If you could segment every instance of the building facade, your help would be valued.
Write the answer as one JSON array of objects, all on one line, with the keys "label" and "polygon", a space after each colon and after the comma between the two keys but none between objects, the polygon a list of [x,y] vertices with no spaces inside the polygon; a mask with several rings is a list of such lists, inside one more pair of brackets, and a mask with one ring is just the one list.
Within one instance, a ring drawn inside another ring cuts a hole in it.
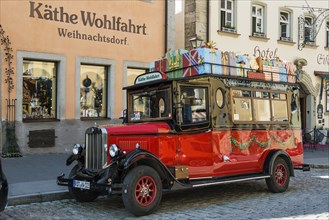
[{"label": "building facade", "polygon": [[167,45],[172,41],[167,37],[173,28],[167,30],[168,2],[164,1],[49,1],[30,0],[30,1],[0,0],[0,14],[1,34],[0,61],[1,110],[1,151],[4,152],[8,141],[7,122],[13,122],[17,143],[22,154],[69,152],[74,143],[84,143],[84,132],[86,128],[95,124],[115,124],[122,123],[119,119],[125,106],[125,93],[122,88],[133,83],[135,76],[144,72],[149,68],[149,63],[156,57],[160,57],[166,50]]},{"label": "building facade", "polygon": [[293,62],[297,69],[301,91],[300,100],[303,132],[310,132],[315,128],[324,131],[329,130],[329,10],[327,1],[270,1],[252,0],[248,1],[228,0],[220,0],[218,1],[178,1],[177,6],[182,9],[176,12],[176,18],[181,20],[179,27],[182,31],[178,32],[176,38],[176,48],[189,47],[188,39],[196,35],[207,41],[214,41],[218,49],[222,51],[231,51],[241,55],[246,54],[253,57],[261,57],[265,59],[278,59]]}]

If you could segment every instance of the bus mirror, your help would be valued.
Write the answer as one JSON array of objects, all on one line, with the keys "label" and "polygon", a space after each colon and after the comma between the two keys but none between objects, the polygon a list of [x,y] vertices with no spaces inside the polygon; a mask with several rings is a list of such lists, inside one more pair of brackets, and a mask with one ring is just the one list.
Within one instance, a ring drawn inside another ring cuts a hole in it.
[{"label": "bus mirror", "polygon": [[128,122],[127,113],[127,109],[124,109],[122,112],[122,114],[120,118],[118,118],[123,120],[122,123],[127,123]]}]

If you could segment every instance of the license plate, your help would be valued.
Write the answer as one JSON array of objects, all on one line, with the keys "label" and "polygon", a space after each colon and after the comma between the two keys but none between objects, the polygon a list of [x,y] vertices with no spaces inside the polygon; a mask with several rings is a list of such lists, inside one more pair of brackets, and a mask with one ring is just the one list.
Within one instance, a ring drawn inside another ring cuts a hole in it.
[{"label": "license plate", "polygon": [[73,180],[73,187],[75,188],[86,189],[90,189],[90,182],[87,181]]}]

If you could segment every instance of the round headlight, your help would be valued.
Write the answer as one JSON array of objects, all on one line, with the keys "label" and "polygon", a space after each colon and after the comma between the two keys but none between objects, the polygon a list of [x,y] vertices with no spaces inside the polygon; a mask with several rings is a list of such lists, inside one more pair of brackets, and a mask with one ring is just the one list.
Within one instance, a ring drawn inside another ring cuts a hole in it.
[{"label": "round headlight", "polygon": [[120,150],[118,146],[116,144],[112,144],[110,147],[110,155],[112,158],[117,156],[118,155]]},{"label": "round headlight", "polygon": [[77,155],[81,153],[82,151],[82,146],[80,144],[76,144],[73,146],[72,153],[75,155]]}]

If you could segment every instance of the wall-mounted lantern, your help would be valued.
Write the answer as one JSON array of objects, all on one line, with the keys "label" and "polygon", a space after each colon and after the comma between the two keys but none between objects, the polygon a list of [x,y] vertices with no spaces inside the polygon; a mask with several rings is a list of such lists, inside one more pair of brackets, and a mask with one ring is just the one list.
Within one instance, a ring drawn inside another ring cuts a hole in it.
[{"label": "wall-mounted lantern", "polygon": [[197,48],[202,46],[203,39],[202,39],[196,35],[196,36],[190,39],[190,43],[191,43],[193,49]]}]

